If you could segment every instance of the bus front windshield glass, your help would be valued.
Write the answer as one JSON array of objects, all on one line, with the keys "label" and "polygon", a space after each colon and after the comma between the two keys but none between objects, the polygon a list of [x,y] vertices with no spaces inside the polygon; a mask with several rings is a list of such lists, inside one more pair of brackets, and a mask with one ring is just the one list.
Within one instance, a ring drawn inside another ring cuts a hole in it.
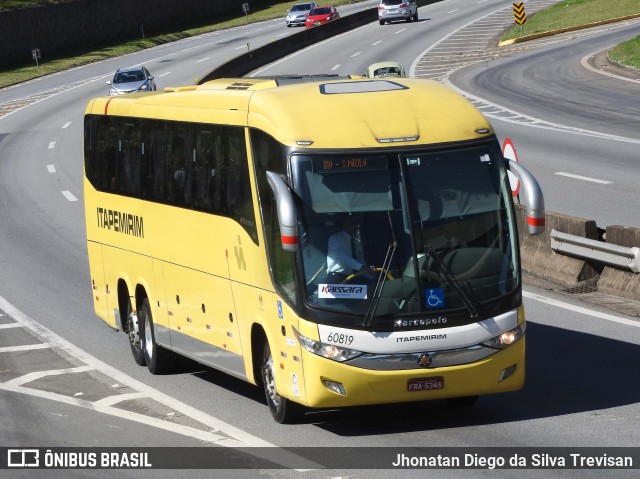
[{"label": "bus front windshield glass", "polygon": [[416,314],[453,315],[457,312],[476,322],[483,304],[496,303],[496,299],[514,291],[518,285],[516,234],[510,205],[511,193],[499,152],[484,146],[451,150],[385,155],[293,155],[292,172],[294,188],[302,203],[299,213],[300,254],[307,302],[311,306],[360,316],[393,317]]}]

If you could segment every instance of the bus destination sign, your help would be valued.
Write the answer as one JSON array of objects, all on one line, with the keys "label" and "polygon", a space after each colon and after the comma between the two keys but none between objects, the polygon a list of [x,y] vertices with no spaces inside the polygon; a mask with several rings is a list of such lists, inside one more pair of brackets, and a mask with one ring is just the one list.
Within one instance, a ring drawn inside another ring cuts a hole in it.
[{"label": "bus destination sign", "polygon": [[335,157],[313,158],[313,171],[317,173],[328,173],[354,171],[387,169],[387,158],[383,156],[378,156],[374,157]]}]

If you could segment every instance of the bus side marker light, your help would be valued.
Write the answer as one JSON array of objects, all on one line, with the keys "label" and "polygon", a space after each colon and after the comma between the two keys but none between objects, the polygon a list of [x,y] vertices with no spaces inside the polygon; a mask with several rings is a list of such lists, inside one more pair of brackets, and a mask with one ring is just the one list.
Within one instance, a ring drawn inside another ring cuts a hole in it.
[{"label": "bus side marker light", "polygon": [[334,392],[343,396],[347,396],[346,390],[345,389],[342,383],[337,382],[325,379],[324,378],[323,383],[329,390],[330,390]]},{"label": "bus side marker light", "polygon": [[502,371],[499,377],[498,382],[502,382],[514,373],[516,369],[516,364],[513,364]]}]

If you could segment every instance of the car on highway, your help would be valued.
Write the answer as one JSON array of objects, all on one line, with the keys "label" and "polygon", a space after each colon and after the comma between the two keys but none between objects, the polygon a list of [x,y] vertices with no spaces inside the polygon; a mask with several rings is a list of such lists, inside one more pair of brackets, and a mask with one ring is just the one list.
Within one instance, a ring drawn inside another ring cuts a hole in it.
[{"label": "car on highway", "polygon": [[156,87],[154,77],[145,66],[137,66],[137,67],[123,68],[116,71],[112,81],[106,81],[110,86],[110,95],[112,96],[138,92],[155,91]]},{"label": "car on highway", "polygon": [[380,0],[378,7],[378,16],[380,25],[397,20],[403,20],[407,22],[416,21],[418,20],[418,8],[416,0]]},{"label": "car on highway", "polygon": [[393,61],[386,61],[382,62],[378,62],[371,65],[367,68],[366,76],[370,78],[393,77],[406,77],[405,71],[403,66],[401,63]]},{"label": "car on highway", "polygon": [[298,26],[304,26],[306,18],[309,12],[314,8],[318,6],[315,2],[309,2],[305,3],[294,4],[287,12],[286,19],[286,23],[287,27]]},{"label": "car on highway", "polygon": [[341,17],[335,6],[321,6],[315,8],[310,11],[307,17],[305,22],[305,26],[307,29],[315,27],[329,22],[337,19]]}]

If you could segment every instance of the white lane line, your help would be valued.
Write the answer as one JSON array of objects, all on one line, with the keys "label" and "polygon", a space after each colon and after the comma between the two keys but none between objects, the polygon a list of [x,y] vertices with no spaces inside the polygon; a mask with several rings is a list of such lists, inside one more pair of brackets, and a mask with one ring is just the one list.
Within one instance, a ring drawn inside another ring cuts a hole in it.
[{"label": "white lane line", "polygon": [[76,197],[70,192],[66,190],[61,192],[66,199],[71,202],[78,201],[78,198]]},{"label": "white lane line", "polygon": [[340,69],[341,64],[339,64],[335,65],[332,69],[331,67],[331,71],[334,71],[338,69],[339,67]]},{"label": "white lane line", "polygon": [[527,298],[555,306],[560,308],[595,317],[605,320],[621,324],[640,328],[640,321],[635,321],[605,313],[602,313],[578,306],[573,305],[549,298],[525,291],[523,291],[523,296]]},{"label": "white lane line", "polygon": [[394,34],[393,32],[393,35],[396,35],[405,31],[406,31],[406,29],[402,29],[398,31],[397,30]]},{"label": "white lane line", "polygon": [[[153,388],[123,373],[119,370],[99,360],[30,318],[0,296],[0,309],[27,328],[33,331],[44,341],[74,357],[116,380],[119,384],[123,384],[167,406],[172,409],[192,418],[231,438],[225,438],[213,440],[211,433],[204,433],[191,428],[169,429],[187,436],[200,438],[223,446],[238,447],[274,447],[276,446],[221,420],[207,414]],[[13,388],[5,387],[5,383],[0,383],[0,389],[7,389],[57,400],[94,409],[93,403],[64,396],[29,389],[20,387]],[[178,425],[155,420],[147,416],[137,415],[113,408],[98,408],[96,410],[165,429]]]},{"label": "white lane line", "polygon": [[21,386],[25,384],[45,377],[73,373],[79,373],[96,369],[91,366],[81,366],[79,367],[58,369],[54,370],[41,371],[29,373],[5,382],[4,384],[15,386]]},{"label": "white lane line", "polygon": [[372,44],[371,45],[371,46],[375,46],[383,42],[381,41],[383,40],[379,40],[377,41]]},{"label": "white lane line", "polygon": [[455,10],[448,11],[447,14],[449,14],[459,11],[459,9],[453,9]]},{"label": "white lane line", "polygon": [[25,345],[20,346],[0,347],[0,353],[5,352],[17,352],[51,348],[51,345],[47,343],[37,343],[39,344]]},{"label": "white lane line", "polygon": [[65,123],[62,127],[62,129],[65,129],[69,127],[72,123],[73,122],[69,122]]},{"label": "white lane line", "polygon": [[8,324],[0,324],[0,329],[6,329],[17,328],[21,328],[22,326],[21,324],[17,323],[10,323]]},{"label": "white lane line", "polygon": [[114,405],[123,401],[129,400],[142,399],[147,397],[145,394],[136,392],[137,393],[128,393],[117,395],[109,396],[99,400],[92,402],[96,405],[105,407]]},{"label": "white lane line", "polygon": [[54,141],[52,142],[50,142],[48,146],[48,149],[54,149],[55,147],[56,142]]},{"label": "white lane line", "polygon": [[362,53],[361,52],[357,52],[353,54],[352,53],[351,58],[353,58],[358,56]]},{"label": "white lane line", "polygon": [[181,425],[144,415],[108,406],[100,405],[93,402],[62,395],[56,393],[27,388],[22,386],[16,386],[5,383],[0,383],[0,389],[64,403],[71,405],[77,406],[129,420],[179,434],[219,445],[233,447],[241,447],[246,445],[217,434]]},{"label": "white lane line", "polygon": [[606,180],[602,180],[594,178],[573,174],[565,172],[557,172],[554,174],[561,176],[563,176],[575,179],[586,181],[602,184],[609,184],[614,183]]},{"label": "white lane line", "polygon": [[56,171],[55,166],[53,165],[47,165],[47,169],[49,173],[55,173]]},{"label": "white lane line", "polygon": [[203,62],[210,60],[210,58],[202,58],[204,59],[197,60],[196,63],[200,63]]},{"label": "white lane line", "polygon": [[168,72],[164,73],[158,76],[158,78],[166,76],[170,74],[171,74],[171,72]]}]

